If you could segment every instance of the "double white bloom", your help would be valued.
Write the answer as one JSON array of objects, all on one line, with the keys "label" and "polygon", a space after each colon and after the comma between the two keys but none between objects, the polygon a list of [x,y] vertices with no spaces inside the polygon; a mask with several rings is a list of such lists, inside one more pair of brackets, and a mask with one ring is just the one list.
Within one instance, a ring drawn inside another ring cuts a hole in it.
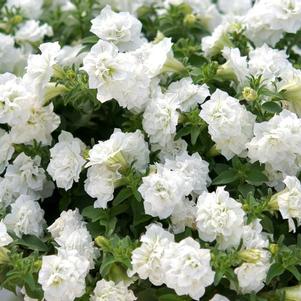
[{"label": "double white bloom", "polygon": [[148,227],[146,232],[141,239],[142,245],[133,251],[132,260],[133,271],[129,274],[138,273],[139,277],[143,279],[148,278],[153,284],[158,286],[164,283],[170,288],[174,289],[178,295],[189,295],[195,300],[199,300],[205,292],[205,287],[211,285],[214,279],[214,273],[211,268],[210,263],[211,258],[209,250],[200,248],[199,244],[191,238],[186,238],[179,243],[175,243],[172,235],[163,229],[159,225],[153,224]]},{"label": "double white bloom", "polygon": [[85,145],[81,140],[77,138],[73,138],[72,134],[64,131],[63,130],[58,139],[58,143],[53,146],[50,150],[51,157],[50,162],[47,168],[47,171],[56,182],[57,186],[66,190],[69,190],[72,186],[74,182],[78,182],[80,173],[86,161],[83,158],[83,153],[85,149]]}]

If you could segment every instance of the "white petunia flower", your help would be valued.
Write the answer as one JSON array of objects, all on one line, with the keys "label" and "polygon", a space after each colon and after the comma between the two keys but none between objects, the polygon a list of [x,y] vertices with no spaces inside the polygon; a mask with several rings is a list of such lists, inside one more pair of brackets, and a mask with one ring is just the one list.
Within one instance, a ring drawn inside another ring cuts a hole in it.
[{"label": "white petunia flower", "polygon": [[10,180],[6,178],[1,178],[0,176],[0,208],[2,209],[6,208],[18,198],[19,194],[20,193],[16,192],[14,187]]},{"label": "white petunia flower", "polygon": [[62,241],[62,237],[60,240],[60,249],[73,251],[71,250],[76,250],[78,253],[89,261],[89,268],[92,269],[94,268],[94,261],[98,255],[99,253],[98,249],[94,246],[94,243],[91,236],[86,227],[80,227],[82,228],[74,229],[71,233],[68,237],[67,236],[65,241]]},{"label": "white petunia flower", "polygon": [[167,159],[175,160],[176,156],[183,154],[182,153],[187,151],[187,145],[186,141],[180,138],[181,139],[176,140],[172,140],[172,139],[163,147],[157,144],[152,144],[151,147],[152,151],[161,151],[158,155],[160,161],[164,163]]},{"label": "white petunia flower", "polygon": [[8,72],[12,72],[14,73],[22,70],[23,64],[23,57],[20,49],[19,48],[15,48],[15,41],[13,37],[9,35],[6,35],[2,33],[0,33],[0,73]]},{"label": "white petunia flower", "polygon": [[[261,251],[261,256],[260,260],[256,263],[251,263],[243,262],[239,267],[235,268],[234,272],[238,278],[239,290],[240,293],[245,294],[257,293],[264,287],[267,274],[271,264],[270,261],[270,253],[267,251]],[[256,275],[256,277],[253,276]]]},{"label": "white petunia flower", "polygon": [[29,234],[34,235],[40,237],[42,236],[44,231],[43,229],[45,225],[44,215],[44,211],[40,207],[39,203],[30,196],[24,195],[20,195],[15,202],[16,203],[11,204],[11,213],[6,215],[3,221],[9,230],[13,231],[18,237],[22,237],[23,234]]},{"label": "white petunia flower", "polygon": [[60,10],[64,12],[69,11],[76,10],[76,7],[72,1],[68,0],[52,0],[51,3],[51,9],[55,9],[54,10],[59,8]]},{"label": "white petunia flower", "polygon": [[198,300],[205,294],[205,288],[213,283],[215,273],[212,269],[210,264],[211,258],[209,249],[201,249],[198,243],[190,237],[183,240],[179,243],[172,243],[167,246],[167,249],[162,258],[162,265],[165,271],[165,282],[168,287],[174,289],[177,295],[189,295],[193,300]]},{"label": "white petunia flower", "polygon": [[272,197],[271,202],[272,209],[278,209],[281,214],[283,219],[287,219],[289,224],[289,231],[296,232],[296,226],[292,218],[297,218],[298,226],[301,222],[301,183],[296,177],[292,176],[286,176],[283,181],[286,186],[286,188]]},{"label": "white petunia flower", "polygon": [[251,224],[245,225],[243,226],[243,230],[242,237],[243,247],[247,249],[267,249],[269,245],[269,241],[267,233],[263,232],[263,229],[259,219],[255,219]]},{"label": "white petunia flower", "polygon": [[[49,182],[46,177],[45,170],[40,167],[41,159],[38,155],[33,159],[29,157],[24,153],[20,153],[15,159],[12,164],[8,165],[5,175],[5,179],[11,182],[11,187],[14,187],[14,191],[15,193],[31,195],[37,197],[35,198],[40,198],[44,196],[44,191],[46,192]],[[51,193],[47,196],[51,195]]]},{"label": "white petunia flower", "polygon": [[94,204],[94,208],[107,208],[107,203],[112,200],[113,200],[114,196],[114,191],[116,183],[121,177],[121,175],[110,169],[104,165],[95,165],[88,168],[87,177],[84,188],[88,195],[93,198],[97,198]]},{"label": "white petunia flower", "polygon": [[59,245],[63,244],[68,238],[71,234],[72,232],[85,226],[85,224],[81,215],[80,214],[78,209],[73,210],[63,211],[60,215],[60,217],[56,219],[54,223],[46,229],[51,233],[52,236]]},{"label": "white petunia flower", "polygon": [[242,229],[244,222],[244,218],[245,214],[242,208],[242,205],[230,197],[228,192],[224,190],[224,187],[217,187],[216,192],[209,193],[207,192],[203,192],[198,199],[197,206],[197,214],[196,218],[198,231],[201,239],[210,242],[217,240],[220,249],[226,249],[230,247],[238,246],[242,235]]},{"label": "white petunia flower", "polygon": [[124,133],[116,128],[114,132],[109,139],[105,141],[101,141],[92,148],[89,152],[89,161],[87,166],[91,166],[95,165],[104,164],[110,168],[118,169],[121,168],[126,168],[133,164],[133,167],[138,170],[141,171],[145,170],[149,161],[149,151],[148,146],[144,139],[142,132],[139,129],[132,133]]},{"label": "white petunia flower", "polygon": [[216,92],[212,94],[211,99],[203,104],[200,116],[209,126],[209,132],[212,139],[216,144],[217,149],[229,160],[235,155],[245,156],[246,144],[250,141],[253,136],[253,128],[255,121],[255,116],[247,110],[244,106],[240,105],[238,100],[228,95],[227,93],[217,89]]},{"label": "white petunia flower", "polygon": [[136,58],[139,63],[143,65],[143,71],[151,78],[158,76],[161,72],[166,71],[170,71],[173,69],[182,68],[182,65],[178,65],[173,59],[172,47],[172,43],[171,38],[163,38],[162,40],[156,43],[154,42],[144,43],[140,48],[133,52],[133,54]]},{"label": "white petunia flower", "polygon": [[221,295],[217,294],[211,299],[209,300],[212,301],[231,301],[229,299]]},{"label": "white petunia flower", "polygon": [[7,232],[7,228],[5,224],[4,224],[2,220],[0,222],[0,247],[3,247],[9,245],[12,241],[13,243],[13,240],[9,234]]},{"label": "white petunia flower", "polygon": [[269,87],[271,86],[271,82],[275,81],[277,78],[282,77],[290,70],[293,68],[292,65],[288,59],[288,57],[284,50],[280,50],[271,48],[265,44],[263,46],[255,48],[254,50],[250,51],[249,56],[249,68],[250,74],[257,77],[262,75],[262,80],[265,80]]},{"label": "white petunia flower", "polygon": [[57,57],[60,51],[60,46],[58,42],[50,43],[40,44],[39,48],[42,54],[33,54],[28,57],[26,72],[24,76],[24,80],[27,85],[34,91],[37,96],[43,97],[45,92],[45,88],[49,81],[53,73],[53,68],[57,61]]},{"label": "white petunia flower", "polygon": [[216,55],[220,53],[224,48],[225,47],[229,47],[231,48],[233,46],[229,36],[229,34],[237,31],[241,30],[241,26],[240,24],[235,22],[235,20],[231,21],[227,20],[216,27],[211,35],[203,38],[202,39],[201,43],[202,49],[206,57],[211,57]]},{"label": "white petunia flower", "polygon": [[20,26],[16,32],[15,37],[16,41],[23,43],[26,42],[30,43],[34,43],[39,42],[43,40],[45,36],[52,37],[53,33],[52,27],[47,24],[40,25],[40,22],[35,20],[28,20],[20,25]]},{"label": "white petunia flower", "polygon": [[187,198],[186,198],[176,206],[171,216],[172,229],[175,234],[181,233],[185,231],[185,227],[195,228],[196,220],[196,205],[194,201],[191,201]]},{"label": "white petunia flower", "polygon": [[220,67],[219,68],[217,72],[220,77],[223,78],[233,80],[238,83],[242,85],[246,82],[249,75],[249,70],[248,66],[247,57],[242,57],[238,48],[230,48],[226,47],[222,50],[222,54],[227,61],[227,62]]},{"label": "white petunia flower", "polygon": [[245,15],[252,6],[252,0],[235,0],[230,2],[227,0],[218,0],[218,6],[223,13],[228,14],[241,15]]},{"label": "white petunia flower", "polygon": [[107,5],[96,18],[92,19],[91,23],[92,23],[91,31],[101,39],[112,43],[118,47],[122,51],[136,50],[144,41],[141,37],[142,26],[141,22],[129,13],[125,12],[116,13],[112,11],[111,7]]},{"label": "white petunia flower", "polygon": [[[187,4],[192,8],[193,12],[193,13],[197,14],[198,18],[205,28],[211,31],[221,23],[222,17],[217,8],[215,4],[211,3],[213,2],[209,0],[201,0],[203,1],[195,0],[166,0],[164,1],[166,8],[167,6],[168,9],[169,5],[174,5]],[[158,1],[160,4],[160,0]]]},{"label": "white petunia flower", "polygon": [[9,164],[9,160],[11,159],[14,152],[14,149],[10,134],[1,129],[0,130],[0,174],[3,172],[8,165]]},{"label": "white petunia flower", "polygon": [[142,236],[140,240],[142,244],[132,252],[132,256],[131,260],[132,266],[132,270],[128,272],[130,277],[137,273],[141,279],[145,279],[149,278],[150,282],[155,285],[158,286],[163,284],[165,279],[165,271],[161,263],[162,257],[168,245],[172,243],[174,239],[173,235],[167,231],[163,229],[161,225],[157,224],[152,224],[147,227],[146,233]]},{"label": "white petunia flower", "polygon": [[43,0],[7,0],[6,3],[9,9],[10,8],[14,7],[19,8],[21,9],[21,13],[26,17],[30,19],[38,19],[42,13],[42,10]]},{"label": "white petunia flower", "polygon": [[42,106],[38,103],[31,103],[33,104],[28,104],[29,108],[30,114],[28,118],[24,123],[20,123],[12,127],[11,132],[12,139],[14,143],[21,144],[32,144],[34,140],[40,142],[44,145],[50,145],[52,140],[51,133],[59,127],[60,123],[60,117],[54,113],[54,107],[52,103],[47,106]]},{"label": "white petunia flower", "polygon": [[301,28],[301,2],[298,0],[262,0],[256,2],[246,15],[244,21],[247,25],[247,29],[246,33],[249,39],[254,42],[256,46],[260,46],[265,43],[274,46],[282,37],[284,32],[295,33]]},{"label": "white petunia flower", "polygon": [[151,173],[147,176],[142,178],[142,183],[138,189],[144,200],[144,205],[145,213],[153,216],[157,216],[161,219],[169,217],[173,212],[176,206],[181,203],[184,199],[185,195],[187,195],[191,192],[192,188],[191,183],[186,184],[182,173],[177,171],[173,171],[158,164],[156,166],[157,171],[155,173]]},{"label": "white petunia flower", "polygon": [[81,256],[75,251],[66,251],[60,250],[58,255],[42,256],[42,265],[39,274],[38,282],[41,284],[44,294],[46,300],[67,301],[73,301],[75,298],[80,297],[85,293],[85,278],[88,272],[89,267],[89,263],[86,258]]},{"label": "white petunia flower", "polygon": [[197,153],[190,155],[186,152],[181,153],[183,154],[176,156],[174,160],[166,159],[164,167],[169,169],[175,171],[181,172],[187,186],[192,186],[192,191],[198,194],[202,193],[202,192],[207,190],[207,187],[210,182],[209,173],[209,164],[201,158],[199,154]]},{"label": "white petunia flower", "polygon": [[94,268],[94,261],[98,254],[98,250],[94,246],[91,236],[86,227],[86,225],[79,213],[78,209],[73,210],[63,211],[60,216],[48,229],[54,239],[60,247],[59,250],[63,250],[68,251],[76,250],[80,256],[82,256],[88,260],[90,269]]},{"label": "white petunia flower", "polygon": [[137,300],[137,299],[132,291],[128,289],[127,285],[125,283],[121,282],[120,282],[116,284],[112,281],[107,281],[103,279],[96,283],[96,287],[93,292],[93,295],[90,297],[90,301],[114,301],[112,300],[119,301],[132,301]]},{"label": "white petunia flower", "polygon": [[294,114],[284,109],[279,115],[276,115],[268,121],[260,123],[256,123],[254,127],[254,138],[247,144],[248,152],[248,156],[252,162],[258,161],[261,163],[269,164],[272,169],[276,171],[280,171],[288,175],[296,175],[301,169],[301,138],[300,134],[301,120]]},{"label": "white petunia flower", "polygon": [[59,65],[64,67],[67,66],[71,67],[74,64],[78,66],[82,64],[83,60],[83,59],[87,54],[87,52],[83,51],[84,46],[80,44],[72,46],[66,45],[62,47],[57,57],[57,61]]},{"label": "white petunia flower", "polygon": [[105,102],[114,98],[118,101],[120,105],[136,112],[141,112],[145,106],[150,94],[150,77],[144,72],[143,67],[138,61],[135,55],[131,53],[119,53],[117,47],[108,42],[100,40],[99,42],[92,47],[90,51],[83,60],[83,65],[82,69],[88,73],[89,77],[89,88],[93,89],[97,89],[97,99],[101,102]]},{"label": "white petunia flower", "polygon": [[74,182],[78,182],[80,173],[86,161],[82,157],[85,147],[84,143],[78,138],[73,138],[72,134],[64,131],[63,130],[58,139],[58,143],[54,145],[54,147],[50,149],[50,153],[51,157],[50,162],[47,168],[47,171],[56,182],[57,186],[66,190],[69,190],[72,186]]},{"label": "white petunia flower", "polygon": [[0,75],[0,123],[4,124],[5,123],[12,127],[17,126],[18,124],[26,122],[29,117],[30,113],[28,109],[28,104],[31,100],[32,95],[28,92],[24,84],[21,79],[10,73],[5,73]]},{"label": "white petunia flower", "polygon": [[175,101],[173,96],[167,95],[161,95],[151,100],[147,106],[143,115],[143,128],[150,138],[150,142],[153,144],[158,144],[163,148],[170,144],[174,139],[176,132],[176,127],[178,123],[179,116],[179,112],[176,110],[179,108],[179,104]]},{"label": "white petunia flower", "polygon": [[191,78],[184,78],[180,80],[172,83],[168,88],[165,94],[174,98],[175,102],[179,103],[179,108],[184,112],[188,112],[193,109],[199,104],[203,103],[210,94],[208,86],[204,84],[200,86],[193,83]]}]

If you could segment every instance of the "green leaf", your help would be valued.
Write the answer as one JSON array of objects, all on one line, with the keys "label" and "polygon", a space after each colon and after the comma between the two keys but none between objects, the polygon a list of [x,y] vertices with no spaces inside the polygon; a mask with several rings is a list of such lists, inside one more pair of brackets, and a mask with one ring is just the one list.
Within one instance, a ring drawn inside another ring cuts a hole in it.
[{"label": "green leaf", "polygon": [[220,282],[224,275],[224,273],[220,271],[218,271],[215,273],[214,282],[214,286],[217,286]]},{"label": "green leaf", "polygon": [[113,201],[113,206],[117,206],[118,205],[127,199],[133,194],[131,190],[132,189],[126,188],[122,188],[124,189],[121,189],[119,193],[117,195]]},{"label": "green leaf", "polygon": [[102,263],[100,268],[100,272],[102,276],[102,277],[106,277],[109,274],[112,264],[116,262],[116,259],[111,255],[107,255],[103,257]]},{"label": "green leaf", "polygon": [[282,110],[281,106],[275,102],[269,101],[271,102],[265,102],[262,106],[263,109],[268,112],[273,113],[280,113]]},{"label": "green leaf", "polygon": [[191,298],[184,296],[179,296],[175,294],[167,294],[159,297],[159,301],[190,301],[191,299]]},{"label": "green leaf", "polygon": [[41,240],[37,237],[32,235],[23,235],[22,239],[19,239],[14,242],[19,245],[24,246],[31,250],[42,252],[47,252],[49,251],[49,247]]},{"label": "green leaf", "polygon": [[290,266],[286,268],[287,270],[293,274],[296,279],[300,282],[301,280],[301,275],[299,271],[296,266]]},{"label": "green leaf", "polygon": [[180,129],[177,133],[175,137],[175,140],[177,140],[182,137],[185,136],[189,135],[191,132],[191,128],[189,125],[188,127],[184,127]]},{"label": "green leaf", "polygon": [[199,136],[201,132],[201,128],[196,126],[195,126],[191,128],[191,134],[190,132],[191,137],[191,141],[192,145],[195,145]]},{"label": "green leaf", "polygon": [[255,168],[255,167],[246,171],[246,181],[249,183],[257,186],[260,185],[268,180],[267,176],[264,174],[261,168]]},{"label": "green leaf", "polygon": [[103,218],[104,214],[104,210],[99,208],[94,208],[93,206],[89,206],[89,207],[84,208],[82,212],[82,216],[83,216],[89,219],[93,222],[97,221]]},{"label": "green leaf", "polygon": [[129,203],[124,203],[117,206],[113,206],[115,207],[111,208],[110,212],[110,216],[112,216],[113,217],[121,214],[127,212],[127,210],[128,210],[130,206]]},{"label": "green leaf", "polygon": [[277,263],[272,264],[269,270],[267,275],[266,284],[270,284],[271,281],[276,277],[281,275],[285,270],[283,266],[279,263],[275,262]]},{"label": "green leaf", "polygon": [[247,197],[249,193],[254,193],[255,191],[254,185],[253,187],[252,185],[245,183],[238,185],[238,191],[245,197]]},{"label": "green leaf", "polygon": [[224,171],[215,178],[212,182],[213,185],[222,185],[231,183],[235,181],[239,178],[239,175],[236,169],[231,168],[225,171]]},{"label": "green leaf", "polygon": [[158,299],[156,295],[157,290],[153,288],[148,288],[144,290],[143,291],[138,293],[137,295],[138,299],[136,300],[151,301],[157,301]]},{"label": "green leaf", "polygon": [[261,222],[263,229],[270,233],[274,233],[274,226],[272,221],[268,216],[264,215],[261,220]]},{"label": "green leaf", "polygon": [[83,39],[82,39],[81,43],[82,41],[82,44],[96,44],[98,41],[99,40],[97,36],[93,35],[94,36],[89,36]]},{"label": "green leaf", "polygon": [[26,291],[26,294],[31,298],[41,300],[43,297],[43,291],[41,287],[38,283],[37,280],[35,280],[32,274],[27,274],[24,278],[25,283],[24,283]]}]

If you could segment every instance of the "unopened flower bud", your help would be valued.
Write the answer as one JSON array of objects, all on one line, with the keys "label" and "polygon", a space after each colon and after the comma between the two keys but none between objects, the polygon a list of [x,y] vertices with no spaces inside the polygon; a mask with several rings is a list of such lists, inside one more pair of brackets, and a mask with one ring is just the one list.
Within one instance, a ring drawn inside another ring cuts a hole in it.
[{"label": "unopened flower bud", "polygon": [[97,238],[96,236],[95,242],[98,247],[105,251],[110,249],[110,244],[108,240],[108,239],[103,236],[98,236]]},{"label": "unopened flower bud", "polygon": [[189,14],[185,16],[184,20],[184,24],[187,26],[191,26],[195,24],[197,20],[197,17],[193,14]]},{"label": "unopened flower bud", "polygon": [[261,256],[261,251],[257,249],[249,249],[241,251],[240,250],[239,255],[240,259],[244,261],[244,262],[251,263],[256,263],[260,260]]},{"label": "unopened flower bud", "polygon": [[243,90],[242,94],[245,100],[250,101],[255,101],[257,98],[257,92],[255,90],[250,87],[245,87]]}]

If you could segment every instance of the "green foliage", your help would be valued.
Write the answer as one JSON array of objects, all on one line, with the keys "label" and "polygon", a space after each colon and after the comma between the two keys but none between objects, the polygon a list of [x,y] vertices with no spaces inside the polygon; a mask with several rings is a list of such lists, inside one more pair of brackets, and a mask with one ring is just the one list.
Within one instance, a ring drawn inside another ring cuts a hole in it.
[{"label": "green foliage", "polygon": [[[246,102],[246,107],[253,113],[257,116],[257,121],[264,121],[268,120],[278,113],[281,112],[282,108],[281,100],[285,99],[284,98],[281,92],[277,91],[276,85],[274,85],[274,91],[268,88],[265,82],[260,75],[259,77],[251,77],[249,80],[250,89],[251,88],[256,92],[256,97],[254,100]],[[244,95],[241,97],[244,98]]]},{"label": "green foliage", "polygon": [[296,279],[300,284],[301,278],[301,238],[300,233],[297,238],[296,244],[286,245],[285,238],[282,234],[278,240],[277,245],[273,245],[273,256],[274,262],[271,266],[268,273],[266,282],[269,284],[276,284],[277,280],[284,284],[290,280]]},{"label": "green foliage", "polygon": [[95,239],[97,245],[101,248],[102,254],[102,259],[100,269],[100,273],[102,276],[104,278],[115,281],[127,280],[128,278],[126,270],[131,268],[131,253],[138,245],[137,241],[132,241],[129,236],[122,238],[118,237],[117,235],[113,235],[108,239],[102,236],[100,236]]},{"label": "green foliage", "polygon": [[259,164],[258,162],[252,163],[247,162],[243,161],[237,157],[234,157],[231,162],[232,162],[232,168],[225,165],[216,165],[216,169],[218,176],[214,178],[212,184],[215,185],[221,185],[240,182],[238,183],[242,184],[247,183],[255,186],[259,186],[268,180],[267,176],[264,173],[264,166]]},{"label": "green foliage", "polygon": [[176,141],[177,140],[184,137],[189,135],[190,139],[191,145],[195,146],[197,142],[199,137],[202,133],[207,127],[207,125],[199,116],[200,110],[197,108],[187,113],[182,113],[180,119],[180,126],[175,137]]},{"label": "green foliage", "polygon": [[18,25],[26,20],[27,19],[23,16],[22,16],[20,8],[15,7],[9,8],[3,4],[7,1],[3,1],[3,3],[0,2],[0,32],[4,32],[6,34],[14,34],[16,31]]},{"label": "green foliage", "polygon": [[94,11],[96,10],[100,11],[100,5],[96,1],[92,0],[74,0],[70,1],[75,5],[75,9],[70,11],[62,11],[60,7],[53,9],[51,7],[52,2],[48,0],[43,11],[43,15],[41,19],[45,22],[52,26],[54,34],[55,35],[51,38],[55,41],[59,40],[62,47],[67,44],[71,44],[75,41],[85,38],[90,29],[91,24],[90,22],[94,15]]},{"label": "green foliage", "polygon": [[50,158],[50,152],[48,147],[42,145],[42,143],[35,140],[34,140],[32,144],[33,145],[18,144],[14,145],[15,152],[14,154],[15,158],[16,156],[22,153],[26,153],[25,154],[33,159],[37,156],[41,156],[41,166],[46,169],[48,165]]},{"label": "green foliage", "polygon": [[3,261],[3,252],[5,252],[5,248],[1,248],[0,253],[0,268],[1,286],[5,288],[14,292],[17,287],[25,287],[27,293],[29,297],[34,298],[41,300],[43,296],[43,292],[40,286],[37,281],[38,272],[40,268],[40,261],[37,253],[35,252],[31,253],[28,257],[21,252],[15,246],[6,254],[6,259],[7,260]]},{"label": "green foliage", "polygon": [[57,67],[54,77],[57,79],[56,84],[64,86],[66,91],[62,95],[62,99],[64,106],[70,105],[76,110],[87,114],[91,113],[96,110],[100,108],[100,102],[96,98],[96,90],[89,89],[88,82],[88,76],[86,72],[78,69],[78,68],[74,66],[71,68],[63,68]]}]

